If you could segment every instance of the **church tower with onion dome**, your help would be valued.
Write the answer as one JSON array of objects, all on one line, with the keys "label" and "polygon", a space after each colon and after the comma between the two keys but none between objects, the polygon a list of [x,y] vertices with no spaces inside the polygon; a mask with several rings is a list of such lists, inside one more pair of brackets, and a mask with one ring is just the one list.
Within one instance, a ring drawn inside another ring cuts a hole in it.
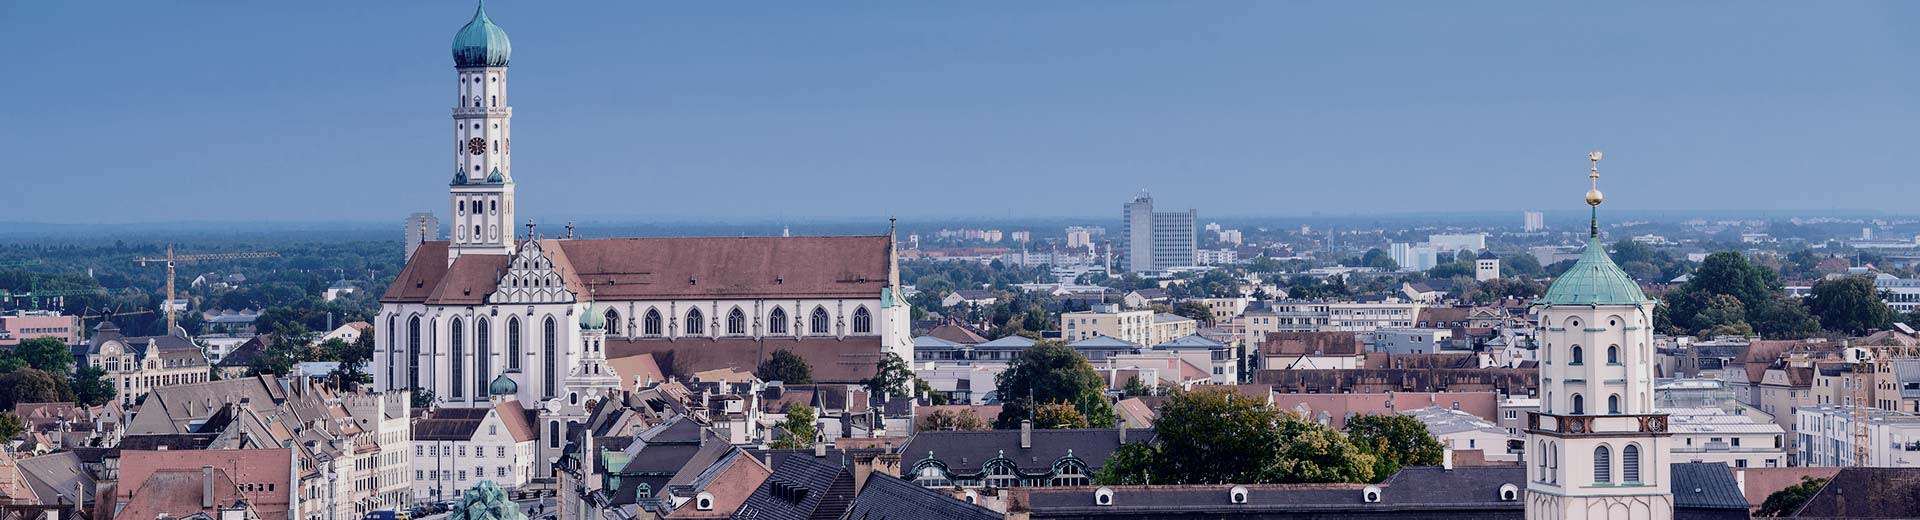
[{"label": "church tower with onion dome", "polygon": [[1585,199],[1593,212],[1586,252],[1533,304],[1541,317],[1535,337],[1540,344],[1541,410],[1528,415],[1525,463],[1529,473],[1525,516],[1531,520],[1627,518],[1662,520],[1674,518],[1674,503],[1670,483],[1670,438],[1667,415],[1654,410],[1652,326],[1655,301],[1646,296],[1635,281],[1611,260],[1598,236],[1597,208],[1604,200],[1598,187],[1600,151],[1590,153],[1592,186]]},{"label": "church tower with onion dome", "polygon": [[450,183],[451,221],[448,254],[449,263],[462,254],[511,255],[514,251],[514,187],[511,163],[511,109],[507,97],[507,69],[511,54],[511,44],[505,31],[487,18],[483,1],[477,8],[472,19],[456,34],[452,46],[458,85],[458,100],[453,112],[455,145],[454,170]]}]

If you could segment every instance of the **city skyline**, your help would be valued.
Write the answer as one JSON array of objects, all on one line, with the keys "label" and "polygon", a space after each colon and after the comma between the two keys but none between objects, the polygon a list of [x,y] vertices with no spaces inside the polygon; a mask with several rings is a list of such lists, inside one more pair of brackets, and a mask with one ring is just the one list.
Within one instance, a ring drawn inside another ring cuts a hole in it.
[{"label": "city skyline", "polygon": [[[708,6],[591,5],[562,10],[496,1],[494,15],[527,42],[515,71],[527,175],[546,181],[522,194],[528,215],[609,220],[732,218],[923,218],[1106,215],[1140,187],[1211,216],[1523,210],[1558,206],[1563,186],[1578,182],[1584,150],[1606,148],[1623,210],[1769,208],[1773,212],[1895,205],[1894,196],[1834,190],[1777,197],[1785,184],[1810,175],[1855,186],[1893,182],[1904,159],[1897,129],[1918,108],[1904,91],[1914,74],[1886,64],[1913,47],[1892,29],[1913,13],[1898,3],[1811,7],[1771,4],[1739,11],[1630,5],[1602,12],[1534,6],[1376,9],[1359,13],[1318,4],[1043,6],[1017,14],[953,7],[777,7],[730,13]],[[51,80],[0,86],[0,94],[37,101],[4,108],[15,171],[50,172],[15,190],[19,214],[59,214],[74,193],[140,211],[136,217],[75,211],[66,221],[377,221],[404,217],[444,183],[440,139],[447,96],[446,20],[463,17],[471,6],[449,4],[249,6],[212,12],[170,5],[132,4],[104,11],[51,3],[14,6],[9,35],[70,42],[21,57],[20,73]],[[907,195],[879,187],[904,181],[939,183],[941,197]],[[1356,190],[1354,176],[1384,180]],[[1217,184],[1272,188],[1213,191]]]}]

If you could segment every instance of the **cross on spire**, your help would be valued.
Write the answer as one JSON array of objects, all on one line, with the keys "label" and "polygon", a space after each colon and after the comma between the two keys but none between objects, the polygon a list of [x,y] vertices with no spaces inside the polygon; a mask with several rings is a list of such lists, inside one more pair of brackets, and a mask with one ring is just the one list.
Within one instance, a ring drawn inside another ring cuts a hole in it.
[{"label": "cross on spire", "polygon": [[1594,150],[1588,156],[1591,165],[1589,176],[1591,187],[1586,196],[1586,201],[1590,206],[1591,215],[1590,220],[1590,239],[1598,239],[1597,208],[1603,201],[1603,196],[1597,185],[1599,174],[1597,164],[1603,157],[1602,151]]}]

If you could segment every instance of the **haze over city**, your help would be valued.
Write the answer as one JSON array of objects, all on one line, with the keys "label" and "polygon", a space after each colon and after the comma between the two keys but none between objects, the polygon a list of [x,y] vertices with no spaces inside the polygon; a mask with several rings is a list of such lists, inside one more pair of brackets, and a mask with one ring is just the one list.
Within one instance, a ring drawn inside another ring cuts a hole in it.
[{"label": "haze over city", "polygon": [[[658,219],[1106,216],[1140,188],[1226,216],[1532,209],[1563,200],[1563,185],[1580,183],[1581,152],[1606,147],[1620,210],[1899,208],[1900,194],[1866,187],[1901,183],[1914,160],[1906,131],[1920,113],[1911,61],[1917,7],[1900,2],[1550,5],[1491,3],[1356,5],[1344,2],[1042,3],[1021,5],[568,3],[562,6],[498,0],[488,7],[521,41],[515,103],[523,133],[521,177],[541,180],[521,200],[553,218]],[[175,221],[385,221],[423,206],[444,182],[445,18],[460,2],[194,4],[29,2],[0,6],[0,32],[13,48],[11,81],[1,84],[0,166],[31,182],[11,185],[13,220],[80,222]],[[75,198],[110,203],[114,211],[71,211]],[[1837,189],[1792,190],[1810,178]]]}]

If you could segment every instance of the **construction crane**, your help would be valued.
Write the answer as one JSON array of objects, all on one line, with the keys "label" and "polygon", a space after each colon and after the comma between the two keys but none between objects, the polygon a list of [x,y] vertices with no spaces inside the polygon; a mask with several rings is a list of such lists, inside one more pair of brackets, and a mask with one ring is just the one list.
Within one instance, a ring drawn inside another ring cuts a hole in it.
[{"label": "construction crane", "polygon": [[80,328],[82,341],[86,341],[86,332],[90,329],[85,325],[89,320],[98,319],[107,319],[118,316],[146,315],[155,313],[150,309],[145,309],[134,311],[121,312],[117,311],[104,312],[96,315],[88,315],[88,309],[84,309],[78,319],[78,323]]},{"label": "construction crane", "polygon": [[175,255],[173,244],[168,244],[166,257],[138,257],[133,260],[143,267],[150,263],[165,262],[167,270],[166,285],[166,293],[163,302],[167,323],[166,333],[171,335],[176,326],[176,310],[173,304],[175,296],[175,271],[177,263],[192,262],[219,261],[273,258],[279,257],[279,253],[268,251],[211,253],[185,255]]},{"label": "construction crane", "polygon": [[1893,349],[1872,346],[1854,347],[1849,341],[1843,344],[1843,354],[1852,365],[1851,406],[1848,411],[1853,441],[1853,460],[1851,466],[1862,467],[1871,465],[1871,422],[1874,409],[1880,408],[1872,381],[1877,380],[1879,374],[1891,371],[1890,356],[1895,353]]},{"label": "construction crane", "polygon": [[0,288],[0,300],[25,299],[32,300],[32,306],[38,308],[39,299],[54,299],[72,296],[117,295],[138,294],[139,291],[129,288],[106,289],[97,287],[92,288],[33,290],[17,293]]}]

